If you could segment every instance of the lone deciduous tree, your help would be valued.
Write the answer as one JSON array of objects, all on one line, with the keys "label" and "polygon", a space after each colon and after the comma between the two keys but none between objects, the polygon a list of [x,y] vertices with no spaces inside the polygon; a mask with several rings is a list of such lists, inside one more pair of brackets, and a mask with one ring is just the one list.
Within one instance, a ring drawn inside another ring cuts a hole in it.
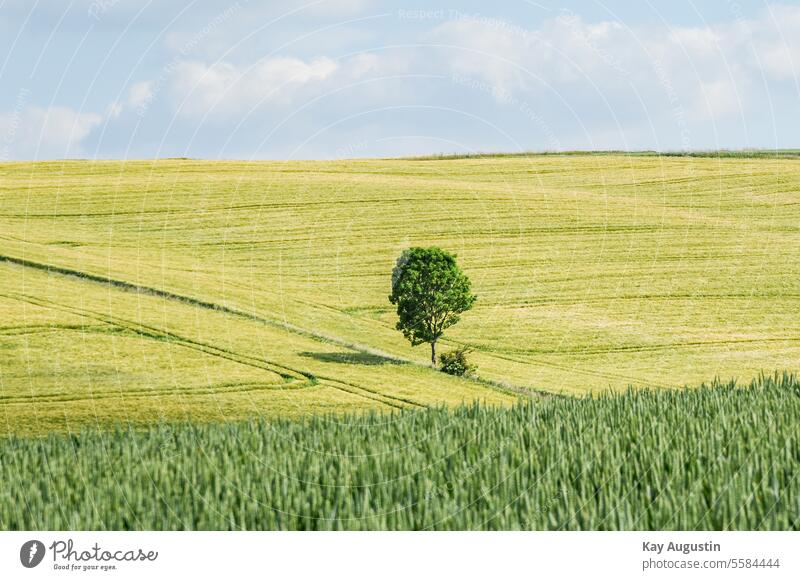
[{"label": "lone deciduous tree", "polygon": [[431,343],[431,364],[436,365],[436,343],[445,330],[459,321],[461,313],[471,308],[478,297],[471,293],[470,281],[457,265],[454,255],[436,247],[426,248],[415,247],[404,251],[398,259],[392,274],[392,292],[388,299],[396,306],[399,319],[396,326],[414,346],[423,343]]}]

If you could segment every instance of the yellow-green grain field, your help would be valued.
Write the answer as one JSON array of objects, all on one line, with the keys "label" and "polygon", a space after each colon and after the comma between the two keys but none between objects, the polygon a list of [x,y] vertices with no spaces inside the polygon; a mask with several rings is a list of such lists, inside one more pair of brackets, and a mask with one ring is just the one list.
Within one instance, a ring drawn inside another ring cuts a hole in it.
[{"label": "yellow-green grain field", "polygon": [[[87,161],[0,164],[0,432],[26,434],[177,420],[218,420],[483,403],[506,406],[526,392],[581,393],[644,386],[667,388],[699,384],[716,376],[748,381],[763,371],[798,369],[800,347],[800,159],[575,155],[426,160],[358,160],[317,162]],[[395,315],[388,301],[392,266],[403,248],[431,244],[456,253],[479,299],[444,339],[441,350],[469,344],[479,378],[459,380],[428,368],[426,346],[412,348],[394,328]]]}]

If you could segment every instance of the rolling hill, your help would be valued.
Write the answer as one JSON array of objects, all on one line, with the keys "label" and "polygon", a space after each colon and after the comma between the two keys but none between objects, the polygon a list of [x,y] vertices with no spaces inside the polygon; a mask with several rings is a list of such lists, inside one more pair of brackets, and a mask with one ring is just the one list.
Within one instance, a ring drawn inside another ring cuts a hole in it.
[{"label": "rolling hill", "polygon": [[[638,387],[673,388],[719,376],[747,381],[764,371],[796,368],[800,352],[798,324],[800,297],[800,161],[791,158],[675,157],[619,154],[448,159],[261,162],[173,160],[143,161],[76,161],[0,164],[0,432],[24,433],[191,419],[208,421],[454,405],[477,401],[508,406],[522,394],[543,392],[573,394]],[[445,338],[443,348],[470,344],[479,375],[477,381],[450,377],[426,367],[426,348],[411,348],[394,328],[395,315],[388,301],[391,268],[400,252],[410,245],[436,245],[455,253],[480,299]]]}]

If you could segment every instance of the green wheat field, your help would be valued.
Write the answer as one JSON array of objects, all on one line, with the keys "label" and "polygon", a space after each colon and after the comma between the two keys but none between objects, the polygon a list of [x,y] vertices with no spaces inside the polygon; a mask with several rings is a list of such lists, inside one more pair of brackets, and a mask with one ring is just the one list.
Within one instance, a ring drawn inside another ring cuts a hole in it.
[{"label": "green wheat field", "polygon": [[[800,527],[798,389],[792,373],[800,361],[800,160],[793,156],[568,155],[275,162],[149,161],[70,161],[0,164],[0,529],[795,529]],[[470,346],[476,377],[451,377],[431,368],[426,346],[412,348],[394,327],[396,316],[388,300],[393,262],[409,246],[436,246],[455,253],[479,300],[440,341],[440,350]]]},{"label": "green wheat field", "polygon": [[761,378],[748,388],[725,384],[680,391],[638,391],[597,398],[551,398],[506,409],[480,405],[352,416],[326,415],[299,420],[251,421],[245,423],[164,425],[136,432],[125,430],[32,440],[12,437],[0,442],[0,477],[6,484],[0,491],[0,522],[5,529],[310,530],[573,530],[800,529],[800,490],[796,469],[800,459],[800,382],[789,376]]}]

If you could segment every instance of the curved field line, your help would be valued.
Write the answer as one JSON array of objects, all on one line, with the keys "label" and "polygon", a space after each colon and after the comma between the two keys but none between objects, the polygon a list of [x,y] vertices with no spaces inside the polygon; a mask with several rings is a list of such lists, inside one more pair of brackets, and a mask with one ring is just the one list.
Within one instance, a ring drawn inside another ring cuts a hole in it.
[{"label": "curved field line", "polygon": [[186,338],[172,332],[122,318],[60,304],[41,298],[21,294],[17,296],[7,294],[6,297],[12,298],[42,307],[54,309],[100,321],[142,337],[163,341],[195,350],[211,356],[216,356],[240,364],[272,372],[288,379],[301,380],[301,378],[310,379],[309,373],[305,373],[268,360],[241,354],[208,344]]},{"label": "curved field line", "polygon": [[651,386],[665,389],[669,389],[669,386],[642,379],[620,374],[588,370],[588,369],[558,364],[550,362],[546,362],[534,359],[521,359],[491,351],[488,352],[478,347],[474,349],[482,354],[501,359],[533,366],[540,366],[595,377],[609,379],[626,381],[631,385]]},{"label": "curved field line", "polygon": [[[326,385],[349,394],[360,396],[386,405],[398,409],[404,409],[408,407],[397,401],[407,402],[409,404],[418,408],[425,408],[425,405],[409,400],[397,398],[360,387],[334,379],[320,377],[320,384]],[[349,386],[353,389],[345,388]],[[390,400],[382,400],[385,398]]]},{"label": "curved field line", "polygon": [[735,300],[742,299],[753,300],[754,298],[767,299],[781,298],[792,299],[800,299],[800,294],[769,292],[749,293],[741,292],[739,293],[712,293],[692,294],[688,293],[662,294],[627,294],[600,296],[590,298],[554,297],[523,301],[508,301],[501,305],[507,308],[522,308],[557,304],[572,305],[605,304],[616,301],[657,300],[672,301],[719,299],[726,299]]},{"label": "curved field line", "polygon": [[[680,342],[645,345],[620,346],[606,349],[596,348],[587,348],[536,350],[529,350],[502,348],[495,348],[493,352],[515,355],[567,354],[574,355],[590,355],[624,353],[653,352],[674,349],[685,349],[744,344],[800,342],[800,337],[793,337],[775,337],[744,339],[714,340],[710,341]],[[473,348],[480,349],[489,347],[473,344]]]},{"label": "curved field line", "polygon": [[[24,295],[7,297],[28,302],[42,307],[55,309],[97,320],[147,338],[166,341],[173,344],[245,365],[275,373],[285,378],[297,380],[301,377],[309,381],[308,386],[312,386],[311,381],[324,381],[334,388],[397,408],[404,408],[406,404],[422,408],[427,406],[411,399],[391,395],[333,378],[295,369],[275,362],[232,351],[183,337],[172,332],[117,317],[107,315],[88,310],[66,306],[43,299]],[[172,391],[165,391],[166,395]]]},{"label": "curved field line", "polygon": [[55,332],[65,330],[74,330],[91,331],[92,329],[99,330],[106,327],[106,325],[95,325],[83,326],[79,325],[39,324],[41,325],[19,326],[0,327],[0,336],[17,336]]},{"label": "curved field line", "polygon": [[164,290],[154,288],[125,281],[58,266],[54,266],[16,257],[0,254],[0,262],[4,262],[38,270],[102,284],[125,291],[172,300],[197,307],[224,313],[251,321],[258,322],[300,335],[327,344],[335,344],[363,354],[377,354],[398,360],[402,360],[387,354],[377,352],[367,347],[350,343],[340,339],[304,329],[291,324],[268,318],[227,306]]},{"label": "curved field line", "polygon": [[223,395],[229,393],[242,393],[262,391],[298,391],[313,388],[318,385],[307,383],[297,386],[289,386],[279,383],[272,384],[268,383],[248,382],[235,385],[219,388],[211,387],[178,387],[166,389],[133,389],[121,391],[105,391],[94,392],[88,395],[72,395],[64,392],[50,393],[32,396],[0,396],[0,404],[8,405],[15,404],[30,404],[32,400],[43,403],[67,403],[105,399],[167,397],[181,395]]}]

